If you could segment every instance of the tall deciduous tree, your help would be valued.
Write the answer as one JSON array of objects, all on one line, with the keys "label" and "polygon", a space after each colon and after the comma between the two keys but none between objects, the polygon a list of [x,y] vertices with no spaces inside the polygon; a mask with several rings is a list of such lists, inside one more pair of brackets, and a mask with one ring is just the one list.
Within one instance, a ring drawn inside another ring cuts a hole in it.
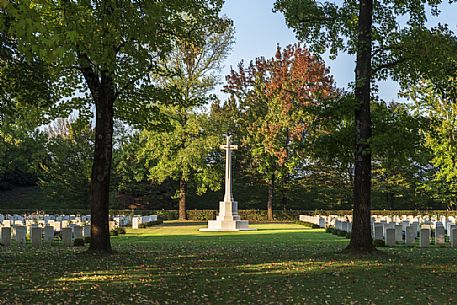
[{"label": "tall deciduous tree", "polygon": [[[161,100],[170,99],[173,90],[164,90],[157,87],[151,75],[158,73],[159,60],[165,57],[171,50],[175,39],[190,34],[185,30],[195,24],[212,24],[219,19],[218,14],[222,5],[222,0],[145,1],[115,0],[90,1],[82,0],[46,1],[25,0],[17,1],[9,0],[6,9],[13,23],[11,30],[18,39],[18,46],[27,54],[37,57],[53,66],[55,78],[53,84],[55,95],[68,98],[61,102],[76,101],[87,104],[95,103],[95,146],[91,178],[91,242],[89,251],[111,251],[108,224],[109,188],[111,174],[112,152],[113,120],[115,113],[118,118],[127,119],[132,123],[153,123],[159,110],[157,106]],[[199,30],[186,37],[191,41],[198,41],[205,38]]]},{"label": "tall deciduous tree", "polygon": [[[231,20],[223,19],[217,23],[197,29],[204,33],[204,39],[200,42],[194,42],[184,38],[177,40],[169,57],[161,62],[161,67],[165,73],[156,79],[166,88],[172,86],[176,88],[182,103],[175,106],[170,106],[163,110],[170,119],[173,130],[164,132],[152,130],[146,130],[141,134],[144,147],[141,151],[147,161],[149,174],[147,175],[150,180],[160,183],[169,178],[179,181],[179,220],[186,220],[186,195],[190,178],[196,180],[198,192],[204,192],[208,186],[214,190],[220,189],[220,181],[210,165],[205,163],[210,150],[218,147],[219,135],[208,133],[209,122],[207,117],[200,108],[215,97],[209,94],[219,82],[218,74],[233,42],[233,28]],[[196,29],[188,28],[189,34]],[[196,27],[202,27],[198,23]]]},{"label": "tall deciduous tree", "polygon": [[415,102],[416,114],[420,120],[426,118],[430,127],[423,130],[424,136],[424,146],[432,153],[431,163],[434,167],[431,176],[423,181],[425,190],[435,199],[441,201],[444,205],[449,207],[457,205],[457,78],[450,76],[447,81],[435,83],[429,81],[425,81],[411,89],[409,93]]},{"label": "tall deciduous tree", "polygon": [[267,203],[268,219],[272,221],[273,201],[275,186],[298,174],[298,169],[303,161],[307,138],[312,122],[312,112],[308,110],[324,99],[332,98],[336,92],[333,87],[333,82],[328,70],[323,63],[304,49],[297,45],[291,45],[282,50],[278,47],[275,58],[268,60],[260,58],[246,68],[240,63],[238,72],[233,70],[227,78],[228,83],[225,90],[239,100],[241,111],[240,123],[246,130],[242,140],[248,151],[251,166],[268,186],[268,199]]},{"label": "tall deciduous tree", "polygon": [[[416,80],[422,73],[441,74],[450,68],[444,60],[449,57],[449,40],[450,34],[446,26],[430,30],[425,27],[428,5],[435,16],[439,13],[438,6],[442,1],[405,1],[401,2],[389,0],[377,1],[370,0],[344,1],[338,4],[327,1],[321,2],[310,0],[276,0],[275,9],[284,13],[288,25],[293,28],[299,38],[310,43],[311,49],[323,53],[327,48],[334,57],[340,50],[356,56],[354,92],[357,103],[354,112],[356,134],[355,151],[353,228],[350,243],[347,249],[358,252],[370,252],[374,250],[371,233],[371,155],[370,140],[372,136],[370,101],[373,93],[371,85],[374,80],[392,76],[403,84]],[[400,22],[399,16],[403,18],[406,22]]]}]

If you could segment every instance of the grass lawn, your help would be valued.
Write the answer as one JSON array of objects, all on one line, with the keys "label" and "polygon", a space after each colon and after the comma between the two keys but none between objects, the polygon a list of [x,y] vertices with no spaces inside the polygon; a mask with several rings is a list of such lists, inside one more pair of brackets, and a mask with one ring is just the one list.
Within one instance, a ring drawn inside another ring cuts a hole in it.
[{"label": "grass lawn", "polygon": [[28,245],[24,248],[0,248],[0,304],[457,304],[457,249],[432,247],[427,249],[403,247],[383,248],[378,256],[356,258],[338,253],[348,243],[347,239],[328,234],[319,229],[310,229],[296,224],[253,224],[258,231],[236,233],[198,232],[206,224],[170,222],[161,226],[148,229],[128,230],[127,235],[112,238],[113,247],[117,250],[116,254],[102,257],[86,254],[84,248],[65,249],[57,243],[53,247],[34,250]]}]

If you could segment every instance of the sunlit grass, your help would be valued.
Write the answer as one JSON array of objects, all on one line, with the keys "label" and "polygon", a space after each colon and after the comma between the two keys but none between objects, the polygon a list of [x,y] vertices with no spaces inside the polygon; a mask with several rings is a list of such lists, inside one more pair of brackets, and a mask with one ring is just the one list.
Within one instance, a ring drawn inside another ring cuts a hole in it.
[{"label": "sunlit grass", "polygon": [[457,249],[445,248],[384,248],[381,255],[370,257],[354,257],[339,253],[348,243],[347,239],[293,224],[251,224],[258,231],[238,232],[198,232],[199,228],[205,227],[205,223],[169,222],[161,226],[138,230],[127,229],[127,235],[112,238],[112,244],[117,253],[109,256],[99,256],[85,253],[85,248],[64,248],[58,244],[35,251],[29,244],[25,247],[0,248],[0,304],[250,304],[454,304],[454,284],[457,273]]}]

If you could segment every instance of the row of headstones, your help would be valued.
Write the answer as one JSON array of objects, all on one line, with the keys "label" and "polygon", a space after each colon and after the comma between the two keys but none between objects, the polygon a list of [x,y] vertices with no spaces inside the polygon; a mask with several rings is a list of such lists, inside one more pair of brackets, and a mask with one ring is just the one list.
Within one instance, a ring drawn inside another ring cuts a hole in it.
[{"label": "row of headstones", "polygon": [[[58,216],[54,215],[39,215],[42,217],[26,218],[30,216],[12,215],[0,215],[0,227],[10,227],[14,225],[24,225],[28,226],[37,225],[44,228],[47,224],[53,226],[56,231],[60,231],[63,227],[69,227],[73,225],[79,225],[83,226],[90,223],[90,215],[81,216],[69,215],[62,215]],[[131,217],[124,215],[118,215],[112,217],[113,221],[110,221],[110,227],[124,226],[128,226],[131,222]]]},{"label": "row of headstones", "polygon": [[317,225],[322,228],[325,228],[327,224],[327,221],[325,217],[319,216],[303,215],[299,215],[299,220],[305,222],[311,223]]},{"label": "row of headstones", "polygon": [[[27,226],[20,225],[16,225],[11,227],[0,227],[0,243],[5,246],[10,246],[13,239],[17,245],[23,245],[26,243],[27,231]],[[37,248],[44,244],[51,244],[54,239],[55,234],[53,226],[46,226],[42,228],[38,226],[30,227],[30,239],[33,247]],[[62,228],[61,232],[62,242],[64,246],[71,246],[74,239],[90,237],[91,230],[90,225],[80,226],[77,225],[72,227]]]},{"label": "row of headstones", "polygon": [[135,229],[139,229],[140,224],[156,221],[158,220],[158,216],[156,215],[148,215],[144,216],[138,215],[134,215],[132,218],[132,228]]},{"label": "row of headstones", "polygon": [[[417,223],[408,224],[406,220],[402,224],[392,223],[373,223],[372,228],[373,240],[383,240],[387,246],[395,246],[397,242],[403,242],[407,245],[415,245],[417,236],[419,236],[419,247],[427,247],[431,244],[432,229],[431,225],[426,224],[421,226]],[[440,222],[435,222],[435,245],[444,245],[446,240],[446,231],[444,225]],[[457,247],[457,225],[451,223],[447,231],[451,247]],[[348,221],[335,220],[335,229],[347,232],[352,232],[352,224]]]},{"label": "row of headstones", "polygon": [[[455,223],[455,218],[451,216],[447,217],[430,217],[426,215],[419,217],[411,215],[394,216],[390,217],[373,215],[372,220],[372,231],[373,239],[384,240],[387,246],[392,246],[399,242],[403,242],[408,245],[414,245],[418,235],[419,237],[419,246],[424,247],[430,245],[432,228],[435,232],[435,244],[439,245],[445,243],[445,235],[449,236],[450,245],[457,248],[457,236],[454,231],[457,227]],[[352,229],[351,215],[340,217],[335,215],[323,216],[300,215],[300,220],[315,224],[323,228],[327,226],[333,226],[338,230],[351,233]],[[388,220],[398,220],[402,218],[401,224],[393,222],[388,222]],[[410,224],[410,221],[405,219],[416,220]],[[421,227],[420,221],[424,223]],[[375,220],[381,220],[377,223]]]},{"label": "row of headstones", "polygon": [[[421,224],[429,225],[435,230],[436,223],[440,223],[444,225],[446,230],[450,233],[450,226],[456,224],[456,219],[452,216],[445,217],[445,216],[437,217],[439,216],[434,216],[424,215],[420,216],[406,215],[385,216],[373,215],[372,218],[372,223],[380,222],[385,224],[388,223],[394,224],[397,223],[403,223],[403,231],[405,231],[410,222],[419,224],[417,230],[418,232]],[[352,215],[339,216],[335,215],[330,215],[326,216],[318,215],[314,216],[308,215],[300,215],[300,220],[315,224],[323,228],[329,226],[336,227],[336,221],[347,221],[352,222]]]},{"label": "row of headstones", "polygon": [[9,220],[13,222],[17,221],[21,221],[24,223],[27,221],[31,221],[35,223],[39,221],[44,221],[46,224],[50,220],[58,221],[62,221],[66,220],[69,221],[73,221],[86,222],[91,220],[91,215],[62,215],[42,214],[44,215],[38,214],[24,215],[12,214],[14,215],[8,214],[4,215],[0,213],[0,222],[5,220]]}]

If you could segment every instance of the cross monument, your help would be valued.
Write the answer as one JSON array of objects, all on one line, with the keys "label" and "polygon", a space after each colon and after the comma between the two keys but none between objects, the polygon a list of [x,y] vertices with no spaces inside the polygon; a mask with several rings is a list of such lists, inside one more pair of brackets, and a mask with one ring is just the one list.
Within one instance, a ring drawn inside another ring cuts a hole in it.
[{"label": "cross monument", "polygon": [[231,135],[226,135],[226,144],[219,147],[226,151],[226,160],[225,183],[225,188],[224,201],[219,202],[219,213],[215,220],[208,220],[208,228],[200,229],[200,231],[233,231],[256,230],[252,228],[249,228],[247,220],[240,220],[240,217],[238,213],[238,203],[234,201],[232,187],[233,178],[231,164],[231,154],[233,150],[237,150],[239,146],[231,144]]}]

